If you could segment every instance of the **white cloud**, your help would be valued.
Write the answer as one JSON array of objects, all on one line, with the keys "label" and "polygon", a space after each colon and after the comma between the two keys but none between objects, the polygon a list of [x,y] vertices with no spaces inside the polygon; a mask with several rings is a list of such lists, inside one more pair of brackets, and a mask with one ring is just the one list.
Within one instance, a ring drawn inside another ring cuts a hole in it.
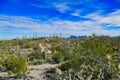
[{"label": "white cloud", "polygon": [[105,24],[103,23],[108,24],[110,24],[116,26],[120,26],[120,10],[117,11],[112,13],[105,16],[101,16],[100,14],[96,13],[89,14],[86,16],[85,17],[85,18],[89,18],[94,20],[95,21],[100,24]]},{"label": "white cloud", "polygon": [[54,3],[53,6],[58,10],[61,12],[66,12],[64,11],[70,10],[70,8],[67,3]]},{"label": "white cloud", "polygon": [[[7,26],[8,28],[9,26],[15,28],[13,29],[10,29],[10,31],[14,30],[14,29],[18,30],[21,28],[26,28],[35,30],[35,31],[40,28],[40,25],[37,20],[32,19],[27,17],[19,16],[10,16],[0,15],[0,30],[3,29],[1,30],[5,30]],[[26,29],[25,31],[27,31]]]},{"label": "white cloud", "polygon": [[80,14],[80,10],[77,10],[77,11],[71,14],[71,15],[75,16],[78,16],[79,18]]},{"label": "white cloud", "polygon": [[[106,24],[113,25],[113,27],[116,26],[120,27],[120,18],[119,11],[117,11],[115,12],[110,14],[106,16],[102,16],[98,13],[93,13],[83,17],[91,19],[93,20],[80,21],[74,22],[76,21],[68,21],[56,19],[51,19],[45,22],[42,22],[38,20],[23,16],[12,16],[0,15],[0,32],[2,32],[6,30],[6,28],[8,28],[6,32],[18,32],[23,33],[27,32],[28,33],[37,32],[43,34],[47,34],[60,33],[65,34],[82,35],[91,35],[92,33],[101,34],[107,35],[114,36],[120,35],[120,29],[118,30],[113,30],[115,29],[108,30],[103,27],[107,27],[102,25],[102,24]],[[14,28],[9,28],[7,27],[11,26]],[[24,29],[25,27],[27,29]],[[21,29],[22,27],[23,29]]]}]

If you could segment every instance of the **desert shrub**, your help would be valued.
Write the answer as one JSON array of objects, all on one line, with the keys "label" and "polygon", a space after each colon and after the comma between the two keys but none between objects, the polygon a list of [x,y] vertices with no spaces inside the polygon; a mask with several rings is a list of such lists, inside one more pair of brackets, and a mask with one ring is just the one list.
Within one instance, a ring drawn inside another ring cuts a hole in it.
[{"label": "desert shrub", "polygon": [[0,54],[0,71],[5,71],[6,69],[6,67],[4,65],[6,57],[6,55],[4,54]]},{"label": "desert shrub", "polygon": [[120,75],[119,62],[118,58],[115,54],[111,46],[109,46],[109,47],[102,43],[98,38],[94,37],[95,38],[90,38],[86,39],[82,42],[79,44],[75,44],[75,45],[72,51],[71,52],[71,59],[70,59],[66,62],[62,64],[59,68],[61,71],[62,69],[62,74],[58,75],[58,74],[54,75],[56,76],[52,78],[56,80],[61,80],[65,79],[70,80],[89,80],[87,79],[92,80],[117,80],[118,76]]},{"label": "desert shrub", "polygon": [[53,61],[57,63],[63,62],[64,60],[64,55],[60,52],[55,53],[52,57]]},{"label": "desert shrub", "polygon": [[28,57],[30,60],[43,58],[43,53],[41,53],[41,50],[37,43],[34,43],[33,47],[33,51],[29,54],[28,53]]},{"label": "desert shrub", "polygon": [[31,65],[36,65],[45,63],[45,60],[43,59],[35,59],[31,61],[28,61],[28,64]]},{"label": "desert shrub", "polygon": [[[87,60],[85,59],[88,57],[83,58],[79,58],[77,59],[71,60],[63,64],[59,67],[63,72],[63,74],[61,75],[68,77],[70,74],[72,79],[72,80],[76,80],[78,77],[80,80],[80,77],[86,80],[91,76],[91,80],[96,80],[100,79],[100,80],[104,79],[102,80],[107,80],[111,79],[116,78],[118,72],[114,69],[118,66],[115,67],[111,66],[99,57],[100,58],[93,56],[92,56]],[[71,72],[69,71],[72,70]]]},{"label": "desert shrub", "polygon": [[43,54],[44,53],[38,52],[35,53],[35,52],[28,54],[29,61],[31,61],[35,59],[44,59]]},{"label": "desert shrub", "polygon": [[35,47],[33,51],[29,54],[27,56],[29,60],[28,61],[29,64],[35,65],[44,63],[45,61],[44,53],[42,53],[40,48],[38,47],[40,46],[36,47]]},{"label": "desert shrub", "polygon": [[58,63],[62,63],[61,62],[69,60],[71,57],[71,55],[69,49],[68,50],[67,46],[61,45],[57,51],[57,52],[53,54],[52,58],[54,62]]},{"label": "desert shrub", "polygon": [[[57,51],[53,53],[52,57],[53,61],[57,63],[61,63],[62,62],[70,59],[70,51],[67,45],[63,44],[59,44],[59,48],[58,45],[56,49],[53,50]],[[54,47],[54,46],[53,45],[53,47]]]},{"label": "desert shrub", "polygon": [[8,55],[6,59],[5,58],[4,66],[5,66],[9,76],[12,75],[16,76],[17,77],[24,77],[27,73],[28,69],[27,65],[27,61],[26,58],[19,56],[12,55]]}]

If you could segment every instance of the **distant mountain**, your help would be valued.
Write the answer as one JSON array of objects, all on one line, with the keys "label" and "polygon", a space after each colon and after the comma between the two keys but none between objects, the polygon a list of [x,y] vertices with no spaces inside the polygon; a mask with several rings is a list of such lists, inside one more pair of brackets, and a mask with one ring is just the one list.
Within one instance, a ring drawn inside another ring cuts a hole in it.
[{"label": "distant mountain", "polygon": [[113,36],[113,38],[120,38],[120,36]]},{"label": "distant mountain", "polygon": [[86,38],[87,36],[86,35],[80,36],[76,36],[72,35],[71,34],[70,39],[82,38]]}]

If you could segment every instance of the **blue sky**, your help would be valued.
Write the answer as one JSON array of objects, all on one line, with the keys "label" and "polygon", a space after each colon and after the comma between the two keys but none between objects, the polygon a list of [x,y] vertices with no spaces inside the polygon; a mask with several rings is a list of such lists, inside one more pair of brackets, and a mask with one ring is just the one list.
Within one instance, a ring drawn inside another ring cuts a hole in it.
[{"label": "blue sky", "polygon": [[102,35],[116,36],[120,35],[120,0],[0,0],[0,39],[8,39],[17,37],[21,37],[24,35],[28,36],[32,36],[33,34],[37,34],[40,36],[49,36],[56,33],[57,34],[62,34],[62,36],[79,35],[90,35],[93,33],[95,33],[99,35],[104,34]]}]

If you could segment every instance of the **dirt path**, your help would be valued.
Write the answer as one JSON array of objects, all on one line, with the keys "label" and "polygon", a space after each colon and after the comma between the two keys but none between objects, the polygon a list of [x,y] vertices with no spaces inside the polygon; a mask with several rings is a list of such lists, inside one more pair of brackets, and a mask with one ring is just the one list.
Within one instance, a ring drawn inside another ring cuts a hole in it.
[{"label": "dirt path", "polygon": [[[58,65],[56,64],[43,64],[41,65],[35,65],[29,66],[30,72],[26,77],[25,79],[19,79],[9,78],[9,80],[48,80],[46,77],[47,72],[46,74],[46,72],[51,70],[52,68],[52,70]],[[6,72],[0,72],[0,80],[8,80],[8,77]]]},{"label": "dirt path", "polygon": [[46,72],[50,70],[51,69],[55,68],[57,65],[58,64],[43,64],[41,65],[29,66],[30,70],[31,69],[29,74],[27,76],[32,78],[29,80],[48,80],[44,77],[46,76]]}]

